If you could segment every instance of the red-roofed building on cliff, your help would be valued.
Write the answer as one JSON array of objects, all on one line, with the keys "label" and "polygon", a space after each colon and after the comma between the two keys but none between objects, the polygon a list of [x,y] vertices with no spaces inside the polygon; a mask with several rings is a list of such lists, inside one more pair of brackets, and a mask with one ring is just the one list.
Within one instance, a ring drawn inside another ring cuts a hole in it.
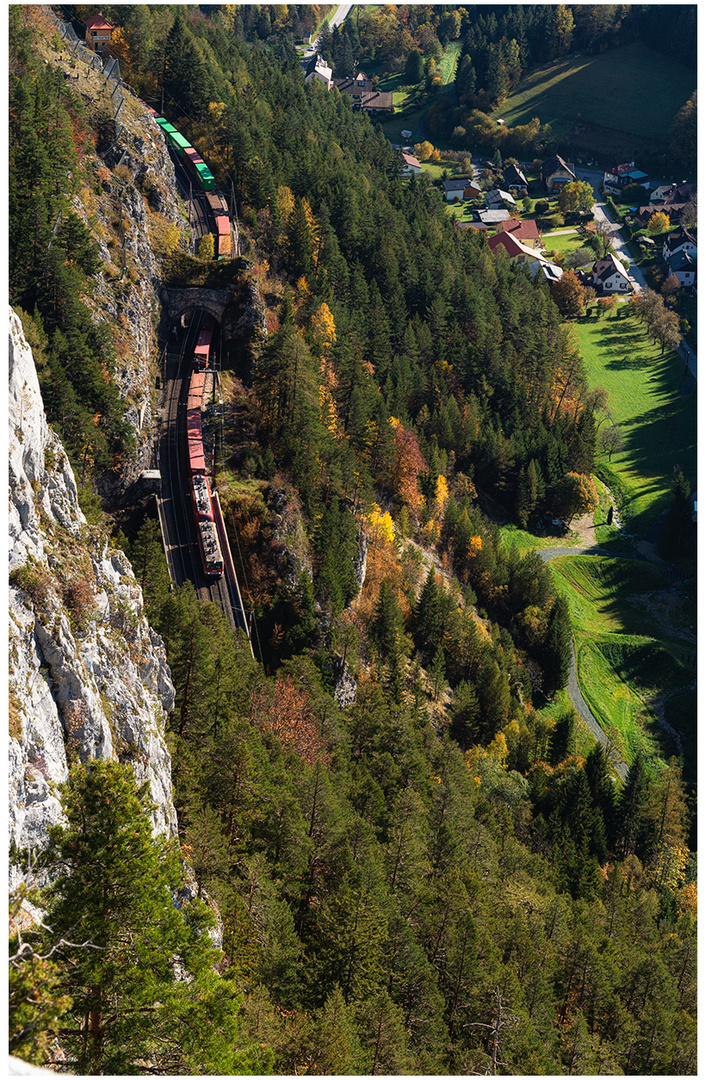
[{"label": "red-roofed building on cliff", "polygon": [[86,23],[86,46],[96,52],[100,52],[111,44],[113,30],[116,29],[108,22],[100,12],[91,18]]}]

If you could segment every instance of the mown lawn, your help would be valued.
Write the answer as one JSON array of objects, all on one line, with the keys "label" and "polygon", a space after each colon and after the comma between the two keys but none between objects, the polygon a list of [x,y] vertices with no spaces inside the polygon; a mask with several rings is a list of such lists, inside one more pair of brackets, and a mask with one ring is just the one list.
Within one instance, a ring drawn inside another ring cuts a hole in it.
[{"label": "mown lawn", "polygon": [[623,435],[625,446],[621,452],[612,454],[612,463],[606,454],[598,453],[600,473],[620,502],[620,514],[632,534],[643,535],[659,514],[670,507],[672,501],[671,486],[674,466],[678,464],[694,487],[696,482],[696,393],[680,394],[684,379],[684,361],[672,350],[662,356],[660,346],[653,344],[636,318],[625,313],[625,306],[619,304],[613,313],[601,319],[585,318],[574,323],[590,386],[604,386],[607,390],[609,407]]},{"label": "mown lawn", "polygon": [[583,236],[575,230],[569,233],[546,233],[542,234],[542,239],[545,246],[548,251],[556,250],[565,255],[578,249],[584,247],[591,256],[591,262],[595,258],[590,247],[586,244]]},{"label": "mown lawn", "polygon": [[667,720],[680,736],[688,776],[695,777],[696,743],[695,646],[678,634],[696,629],[696,602],[683,585],[672,584],[662,571],[652,564],[622,559],[567,555],[549,563],[558,589],[567,597],[573,623],[579,684],[590,709],[630,763],[638,749],[660,753],[664,759],[680,751],[676,741],[659,723],[655,707],[662,694]]},{"label": "mown lawn", "polygon": [[551,123],[555,136],[562,136],[580,120],[664,144],[668,141],[671,121],[695,88],[695,76],[687,68],[639,43],[616,47],[596,56],[579,55],[535,70],[520,82],[494,115],[501,117],[510,125],[524,124],[537,115],[542,123]]}]

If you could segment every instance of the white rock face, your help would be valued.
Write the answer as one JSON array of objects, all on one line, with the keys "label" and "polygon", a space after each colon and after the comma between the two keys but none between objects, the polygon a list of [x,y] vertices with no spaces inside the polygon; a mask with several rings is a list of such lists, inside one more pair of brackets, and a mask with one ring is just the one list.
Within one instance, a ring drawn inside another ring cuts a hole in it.
[{"label": "white rock face", "polygon": [[153,803],[154,832],[176,835],[176,816],[172,800],[171,761],[164,739],[165,712],[173,709],[174,691],[163,644],[144,618],[142,595],[126,556],[110,548],[99,531],[88,526],[79,506],[74,476],[60,441],[47,426],[33,358],[17,316],[10,310],[9,339],[9,560],[12,582],[9,589],[10,796],[10,838],[20,847],[40,848],[46,842],[48,826],[63,818],[57,785],[67,778],[69,761],[112,756],[131,763],[138,782],[149,782]]}]

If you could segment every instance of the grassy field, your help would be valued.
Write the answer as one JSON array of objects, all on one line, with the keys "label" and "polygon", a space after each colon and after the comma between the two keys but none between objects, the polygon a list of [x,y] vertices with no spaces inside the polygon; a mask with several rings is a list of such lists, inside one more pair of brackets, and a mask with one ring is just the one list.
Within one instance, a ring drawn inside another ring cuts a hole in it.
[{"label": "grassy field", "polygon": [[684,378],[684,363],[674,351],[660,355],[660,346],[652,343],[635,317],[623,315],[624,306],[619,305],[613,313],[598,320],[586,318],[574,323],[590,385],[606,387],[609,395],[609,406],[622,431],[625,447],[620,453],[614,453],[611,464],[606,454],[599,457],[601,472],[620,501],[620,514],[632,533],[642,536],[657,516],[671,505],[672,497],[670,488],[675,463],[679,465],[694,486],[696,481],[696,393],[680,394]]},{"label": "grassy field", "polygon": [[440,67],[443,85],[447,85],[454,81],[459,57],[461,52],[462,42],[458,40],[449,42],[442,58]]},{"label": "grassy field", "polygon": [[568,233],[546,233],[542,234],[542,239],[547,250],[552,251],[556,250],[565,255],[578,249],[584,247],[591,255],[591,262],[595,257],[590,248],[584,242],[584,237],[575,231]]},{"label": "grassy field", "polygon": [[689,638],[696,630],[696,606],[693,591],[672,583],[658,567],[647,563],[622,559],[567,555],[549,563],[557,586],[569,602],[574,631],[579,683],[590,709],[630,762],[639,748],[666,758],[680,750],[676,741],[659,723],[659,713],[680,735],[688,778],[695,778],[696,744],[695,646]]},{"label": "grassy field", "polygon": [[597,56],[579,55],[535,70],[522,80],[494,115],[503,118],[509,125],[524,124],[536,115],[543,123],[550,123],[556,136],[562,137],[576,125],[589,125],[656,143],[665,144],[668,140],[671,121],[695,88],[695,75],[683,66],[641,44],[636,43],[617,47]]}]

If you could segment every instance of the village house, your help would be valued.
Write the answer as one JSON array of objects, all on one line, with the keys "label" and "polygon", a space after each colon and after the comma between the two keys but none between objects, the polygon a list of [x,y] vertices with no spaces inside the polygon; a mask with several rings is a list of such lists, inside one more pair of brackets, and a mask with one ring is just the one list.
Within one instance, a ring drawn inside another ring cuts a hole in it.
[{"label": "village house", "polygon": [[576,182],[577,178],[574,171],[573,164],[567,162],[557,154],[543,161],[540,170],[540,177],[543,188],[550,193],[558,193],[566,183]]},{"label": "village house", "polygon": [[403,152],[400,155],[402,163],[402,177],[410,177],[414,175],[418,175],[421,171],[421,164],[415,157],[407,153]]},{"label": "village house", "polygon": [[463,201],[480,197],[482,193],[480,188],[470,179],[455,178],[443,182],[444,197],[447,202],[453,202],[457,197]]},{"label": "village house", "polygon": [[394,112],[393,97],[390,92],[381,92],[375,89],[372,82],[363,72],[359,72],[353,77],[333,79],[333,84],[339,92],[351,97],[354,109],[359,109],[365,112]]},{"label": "village house", "polygon": [[603,186],[609,191],[617,193],[626,187],[631,184],[639,184],[644,187],[649,187],[649,178],[647,174],[635,168],[635,163],[632,161],[615,166],[611,171],[604,172],[603,181]]},{"label": "village house", "polygon": [[526,266],[533,278],[540,274],[551,283],[560,280],[563,274],[561,268],[552,263],[538,250],[523,243],[511,233],[505,232],[498,232],[488,240],[489,249],[495,254],[502,250],[514,264]]},{"label": "village house", "polygon": [[528,186],[527,180],[524,174],[517,165],[514,164],[507,167],[502,174],[502,178],[504,189],[515,194],[524,192],[526,194]]},{"label": "village house", "polygon": [[498,224],[498,232],[504,232],[513,236],[523,244],[535,250],[540,250],[542,245],[540,234],[535,220],[515,219],[511,218]]},{"label": "village house", "polygon": [[692,289],[696,286],[697,274],[697,264],[695,256],[686,251],[682,250],[676,252],[667,259],[668,276],[674,276],[679,283],[680,288]]},{"label": "village house", "polygon": [[686,183],[681,184],[671,183],[658,186],[650,193],[650,203],[685,203],[690,198],[696,194],[698,185]]},{"label": "village house", "polygon": [[113,30],[115,29],[100,12],[85,23],[86,29],[85,42],[86,40],[86,46],[96,52],[100,52],[111,44]]},{"label": "village house", "polygon": [[478,220],[484,227],[493,226],[497,226],[501,223],[510,220],[510,211],[506,209],[490,209],[484,208],[474,212]]},{"label": "village house", "polygon": [[662,253],[664,261],[668,261],[670,257],[678,253],[685,253],[690,255],[695,258],[697,251],[697,243],[695,237],[683,226],[672,233],[668,234],[664,241]]},{"label": "village house", "polygon": [[514,207],[516,204],[514,197],[509,192],[498,189],[494,189],[485,193],[485,204],[488,209],[502,209],[507,205]]},{"label": "village house", "polygon": [[611,253],[594,263],[592,281],[594,288],[602,293],[626,293],[632,291],[633,287],[626,269],[616,256]]},{"label": "village house", "polygon": [[305,68],[305,82],[308,83],[315,79],[324,83],[328,91],[333,87],[332,70],[327,64],[325,60],[318,54],[314,54],[309,60]]},{"label": "village house", "polygon": [[664,213],[668,217],[671,224],[678,224],[681,219],[682,214],[687,204],[676,202],[663,202],[646,205],[638,208],[635,213],[635,217],[639,225],[643,227],[647,226],[651,217],[658,212]]}]

